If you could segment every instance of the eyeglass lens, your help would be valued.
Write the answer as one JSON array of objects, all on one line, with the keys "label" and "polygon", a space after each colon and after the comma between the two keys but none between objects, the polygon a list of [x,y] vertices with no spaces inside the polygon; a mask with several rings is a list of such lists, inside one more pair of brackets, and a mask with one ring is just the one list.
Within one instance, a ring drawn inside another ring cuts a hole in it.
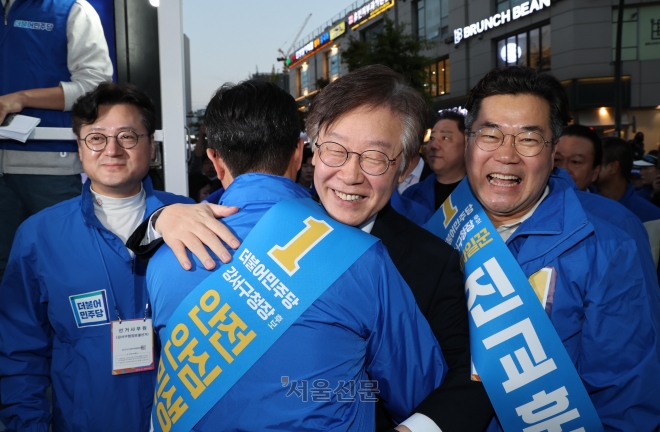
[{"label": "eyeglass lens", "polygon": [[[375,150],[367,150],[359,155],[359,162],[360,166],[365,173],[372,175],[381,175],[387,170],[390,164],[390,160],[385,153]],[[341,166],[348,160],[349,152],[340,144],[332,142],[324,142],[319,147],[319,156],[322,162],[331,167],[337,167]]]},{"label": "eyeglass lens", "polygon": [[123,131],[113,137],[106,137],[105,135],[98,133],[92,133],[87,135],[84,139],[87,146],[92,150],[99,151],[105,148],[108,138],[115,138],[122,148],[129,149],[136,146],[138,141],[138,136],[135,132],[129,131]]}]

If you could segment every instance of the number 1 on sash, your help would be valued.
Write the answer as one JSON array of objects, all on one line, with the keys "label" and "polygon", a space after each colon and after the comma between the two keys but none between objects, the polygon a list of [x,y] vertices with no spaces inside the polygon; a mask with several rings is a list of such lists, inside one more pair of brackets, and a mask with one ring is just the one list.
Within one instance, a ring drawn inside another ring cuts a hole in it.
[{"label": "number 1 on sash", "polygon": [[305,228],[301,231],[283,247],[276,245],[267,253],[290,277],[300,268],[298,264],[299,260],[304,256],[318,243],[334,229],[324,221],[315,219],[311,216],[304,220]]},{"label": "number 1 on sash", "polygon": [[443,213],[445,218],[443,224],[446,229],[453,218],[457,213],[457,208],[452,204],[451,199],[451,195],[443,202],[442,207]]}]

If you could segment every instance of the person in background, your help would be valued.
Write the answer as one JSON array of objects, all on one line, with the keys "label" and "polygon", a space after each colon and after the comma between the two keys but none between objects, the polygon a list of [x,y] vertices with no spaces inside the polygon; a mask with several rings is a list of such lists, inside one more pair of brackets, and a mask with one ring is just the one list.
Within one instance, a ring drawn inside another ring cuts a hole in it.
[{"label": "person in background", "polygon": [[[156,376],[155,368],[139,372],[114,374],[112,345],[115,341],[111,327],[122,321],[137,319],[146,329],[149,313],[144,266],[137,262],[123,243],[143,219],[157,208],[170,203],[192,203],[191,199],[154,190],[147,174],[154,149],[155,112],[153,103],[146,94],[131,86],[106,83],[77,100],[72,109],[73,132],[77,135],[79,156],[88,179],[80,196],[46,209],[27,219],[17,232],[4,279],[0,285],[0,397],[5,406],[0,417],[10,431],[65,431],[148,431]],[[52,408],[46,392],[52,385]]]},{"label": "person in background", "polygon": [[636,133],[634,137],[629,143],[631,147],[633,152],[633,156],[634,160],[638,160],[642,159],[645,153],[644,137],[644,133],[640,131]]},{"label": "person in background", "polygon": [[[25,1],[20,0],[1,0],[4,25],[0,33],[0,123],[12,112],[41,119],[39,127],[71,127],[71,107],[78,98],[101,83],[112,80],[113,69],[99,16],[92,6],[84,0]],[[8,140],[0,140],[0,234],[0,282],[3,277],[14,235],[21,222],[45,208],[81,194],[81,175],[82,170],[75,141],[47,140],[28,140],[26,144]],[[21,28],[19,22],[47,23],[48,31]]]},{"label": "person in background", "polygon": [[563,168],[568,172],[575,182],[579,190],[583,191],[587,191],[592,183],[596,181],[601,168],[602,158],[603,151],[601,141],[597,134],[590,128],[583,125],[574,124],[566,127],[562,132],[557,144],[554,160],[554,166],[558,168]]},{"label": "person in background", "polygon": [[314,176],[314,166],[312,162],[313,157],[313,153],[311,149],[305,146],[303,150],[303,158],[302,162],[301,167],[297,175],[297,182],[305,188],[310,189],[312,185]]},{"label": "person in background", "polygon": [[660,169],[657,168],[658,160],[657,156],[651,154],[647,154],[642,159],[633,161],[633,166],[639,169],[642,182],[642,187],[636,191],[639,196],[648,201],[651,202],[653,198],[653,183],[660,174]]},{"label": "person in background", "polygon": [[[643,186],[643,181],[641,177],[641,173],[639,168],[633,167],[630,174],[630,179],[634,189],[637,191]],[[656,189],[655,184],[655,180],[654,183],[654,192]]]},{"label": "person in background", "polygon": [[464,156],[465,150],[465,129],[464,116],[460,113],[453,110],[444,110],[439,114],[438,119],[432,130],[430,139],[426,147],[426,159],[434,174],[430,176],[423,181],[412,186],[405,191],[403,196],[423,205],[429,211],[430,215],[434,214],[459,183],[466,175]]},{"label": "person in background", "polygon": [[211,182],[208,177],[200,173],[192,173],[188,175],[188,181],[189,197],[194,200],[198,203],[205,201],[212,192]]},{"label": "person in background", "polygon": [[654,260],[657,265],[660,254],[660,208],[636,194],[630,180],[633,163],[633,151],[629,144],[621,138],[610,137],[603,140],[603,159],[602,168],[596,182],[599,193],[603,196],[619,202],[640,219],[647,231]]}]

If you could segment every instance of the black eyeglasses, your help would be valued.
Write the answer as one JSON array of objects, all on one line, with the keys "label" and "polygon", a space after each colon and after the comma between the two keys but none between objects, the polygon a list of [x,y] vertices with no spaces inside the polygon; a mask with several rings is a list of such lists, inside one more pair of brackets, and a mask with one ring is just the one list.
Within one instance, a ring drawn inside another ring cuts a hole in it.
[{"label": "black eyeglasses", "polygon": [[148,134],[138,134],[133,131],[123,131],[114,136],[109,136],[99,133],[91,133],[82,138],[78,139],[85,142],[86,146],[91,150],[97,152],[104,150],[107,144],[109,138],[115,138],[119,146],[125,149],[131,149],[137,145],[140,137],[146,136]]},{"label": "black eyeglasses", "polygon": [[505,134],[497,128],[493,127],[485,127],[474,132],[469,130],[468,134],[474,137],[475,144],[483,151],[490,152],[494,151],[502,145],[506,136],[513,136],[513,147],[521,156],[530,157],[536,156],[541,152],[545,145],[551,144],[551,142],[545,140],[539,133],[528,131],[521,132],[517,134]]},{"label": "black eyeglasses", "polygon": [[402,154],[403,150],[392,160],[385,153],[375,150],[368,150],[361,153],[347,151],[345,147],[340,144],[333,142],[325,142],[321,144],[316,143],[315,145],[318,149],[319,153],[319,157],[324,164],[332,168],[343,166],[347,161],[350,154],[354,154],[358,155],[360,168],[367,174],[373,176],[378,176],[383,174],[388,170],[389,166],[395,163],[397,158]]}]

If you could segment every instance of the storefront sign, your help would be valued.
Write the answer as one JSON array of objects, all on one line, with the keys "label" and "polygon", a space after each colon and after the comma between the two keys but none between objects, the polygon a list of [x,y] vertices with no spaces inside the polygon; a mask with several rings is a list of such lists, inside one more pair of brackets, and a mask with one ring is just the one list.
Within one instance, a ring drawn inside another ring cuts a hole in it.
[{"label": "storefront sign", "polygon": [[351,28],[353,30],[390,8],[394,5],[394,0],[372,0],[348,15],[348,24]]},{"label": "storefront sign", "polygon": [[325,47],[332,41],[344,34],[346,30],[346,22],[342,22],[329,30],[323,33],[312,41],[309,42],[295,52],[295,53],[288,57],[286,61],[287,67],[293,66],[312,54],[312,53]]},{"label": "storefront sign", "polygon": [[330,30],[329,35],[330,33],[330,40],[333,40],[344,34],[346,30],[346,23],[347,22],[343,21],[342,22]]},{"label": "storefront sign", "polygon": [[472,24],[463,28],[454,29],[454,44],[456,45],[462,40],[481,33],[490,29],[533,13],[551,5],[551,0],[531,0],[492,16],[477,23]]}]

